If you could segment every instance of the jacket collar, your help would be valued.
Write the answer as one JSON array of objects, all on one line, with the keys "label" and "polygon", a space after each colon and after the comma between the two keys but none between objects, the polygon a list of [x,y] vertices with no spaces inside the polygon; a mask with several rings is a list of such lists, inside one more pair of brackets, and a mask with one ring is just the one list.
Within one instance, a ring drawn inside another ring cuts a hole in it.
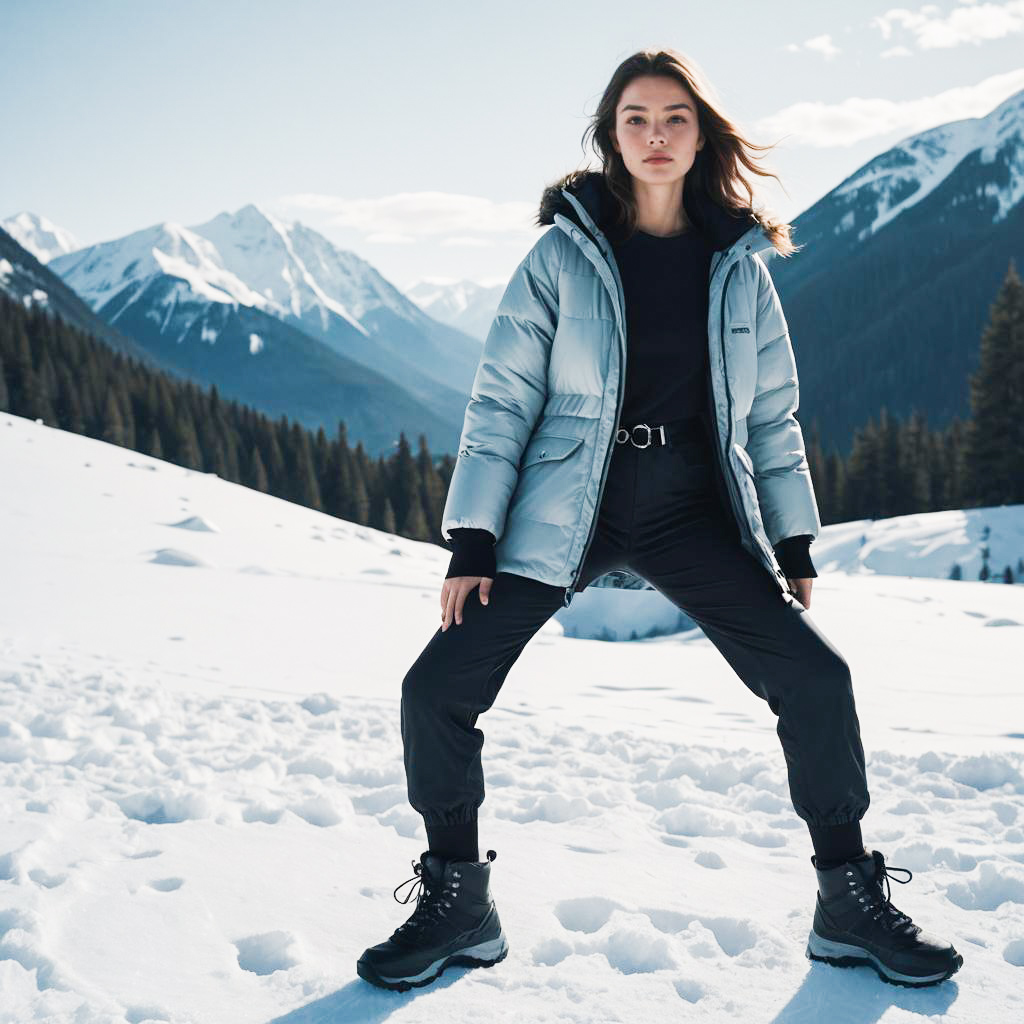
[{"label": "jacket collar", "polygon": [[[600,249],[606,249],[599,242],[613,210],[615,201],[608,189],[601,171],[584,170],[571,172],[543,190],[536,223],[543,225],[555,223],[555,215],[560,213],[593,238]],[[735,216],[692,186],[688,178],[684,184],[683,203],[690,220],[709,241],[715,252],[727,250],[749,235],[745,243],[755,252],[771,247],[771,243],[754,212],[750,208]]]}]

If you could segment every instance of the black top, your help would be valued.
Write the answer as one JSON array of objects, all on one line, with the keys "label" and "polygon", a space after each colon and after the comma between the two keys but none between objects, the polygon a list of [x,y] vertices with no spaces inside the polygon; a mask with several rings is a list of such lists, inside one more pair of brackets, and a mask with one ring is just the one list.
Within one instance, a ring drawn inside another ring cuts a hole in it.
[{"label": "black top", "polygon": [[704,401],[705,378],[708,373],[708,280],[712,250],[703,236],[692,227],[673,236],[658,236],[638,230],[628,240],[611,243],[623,284],[628,339],[625,396],[619,422],[627,426],[645,422],[652,425],[698,416]]},{"label": "black top", "polygon": [[[701,414],[709,371],[707,334],[709,273],[713,249],[704,236],[692,227],[674,236],[657,236],[639,230],[626,240],[609,237],[623,284],[628,339],[625,392],[620,423],[630,425],[646,422],[651,426]],[[496,576],[495,536],[483,529],[457,528],[450,531],[454,553],[446,576]],[[774,548],[780,566],[788,578],[812,578],[817,576],[809,555],[810,534],[783,539]]]}]

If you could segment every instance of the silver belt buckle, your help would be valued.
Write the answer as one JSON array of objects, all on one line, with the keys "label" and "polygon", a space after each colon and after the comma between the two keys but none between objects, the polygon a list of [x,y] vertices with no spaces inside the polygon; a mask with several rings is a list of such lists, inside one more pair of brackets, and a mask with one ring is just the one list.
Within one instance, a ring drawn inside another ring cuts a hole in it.
[{"label": "silver belt buckle", "polygon": [[[652,428],[645,423],[635,425],[631,428],[619,427],[616,433],[616,441],[624,444],[627,440],[640,450],[650,446],[653,432]],[[642,444],[637,443],[633,436],[633,432],[641,428],[645,429],[647,432],[646,442]],[[662,444],[665,445],[664,426],[662,425],[654,429],[660,432]]]}]

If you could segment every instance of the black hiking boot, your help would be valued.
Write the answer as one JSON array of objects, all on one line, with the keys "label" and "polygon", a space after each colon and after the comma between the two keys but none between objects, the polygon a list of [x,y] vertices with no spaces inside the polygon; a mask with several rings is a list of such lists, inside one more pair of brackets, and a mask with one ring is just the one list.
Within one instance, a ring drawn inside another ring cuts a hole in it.
[{"label": "black hiking boot", "polygon": [[496,857],[496,851],[488,850],[486,861],[448,861],[426,850],[418,862],[412,861],[415,876],[395,888],[394,897],[401,903],[408,903],[416,886],[400,901],[396,891],[409,882],[420,883],[416,908],[411,917],[384,942],[365,950],[357,962],[357,974],[378,987],[403,991],[430,984],[450,965],[490,967],[507,957],[508,946],[489,887],[490,864]]},{"label": "black hiking boot", "polygon": [[887,982],[910,987],[921,987],[935,984],[948,978],[962,966],[963,958],[951,944],[930,936],[890,903],[889,872],[907,872],[908,879],[894,879],[904,885],[913,877],[908,868],[886,867],[883,855],[874,849],[831,869],[818,869],[816,856],[810,857],[817,873],[819,890],[806,952],[808,958],[841,967],[868,964]]}]

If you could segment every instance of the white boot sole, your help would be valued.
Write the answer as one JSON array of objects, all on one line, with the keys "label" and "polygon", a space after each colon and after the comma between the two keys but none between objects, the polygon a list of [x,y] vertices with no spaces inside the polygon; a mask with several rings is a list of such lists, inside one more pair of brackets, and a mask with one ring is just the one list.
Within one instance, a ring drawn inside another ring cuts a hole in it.
[{"label": "white boot sole", "polygon": [[422,971],[414,975],[390,977],[375,973],[370,977],[363,973],[363,964],[357,965],[359,974],[365,979],[388,988],[403,990],[413,987],[423,986],[433,981],[449,966],[490,967],[504,959],[509,949],[505,935],[501,934],[497,938],[461,949],[436,960]]},{"label": "white boot sole", "polygon": [[934,984],[951,976],[962,964],[962,957],[958,954],[954,965],[949,970],[930,975],[909,975],[898,972],[887,966],[867,950],[860,947],[823,938],[811,930],[805,955],[810,959],[821,961],[839,967],[866,965],[873,967],[882,978],[893,983],[914,987]]}]

